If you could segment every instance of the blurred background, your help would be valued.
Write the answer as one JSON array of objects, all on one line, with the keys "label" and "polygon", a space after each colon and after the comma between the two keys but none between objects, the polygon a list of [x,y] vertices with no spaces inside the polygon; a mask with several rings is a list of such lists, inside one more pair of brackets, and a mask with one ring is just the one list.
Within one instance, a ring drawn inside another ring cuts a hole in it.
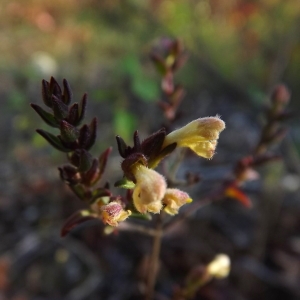
[{"label": "blurred background", "polygon": [[66,218],[77,209],[84,207],[59,180],[57,166],[66,162],[64,155],[53,149],[35,132],[36,128],[48,129],[28,104],[33,103],[41,104],[41,80],[54,76],[59,82],[67,77],[77,102],[85,91],[89,97],[86,121],[97,115],[99,121],[97,145],[93,149],[95,156],[112,144],[114,149],[105,178],[112,181],[121,177],[119,170],[120,158],[116,151],[115,134],[121,135],[126,141],[130,141],[133,131],[139,129],[142,138],[158,129],[163,122],[163,115],[157,104],[161,95],[160,80],[149,58],[150,51],[161,37],[179,38],[187,49],[189,59],[176,78],[186,89],[187,95],[180,108],[181,116],[176,125],[181,125],[196,118],[220,114],[228,126],[221,136],[217,154],[210,162],[189,153],[178,174],[183,177],[187,170],[199,173],[203,180],[189,191],[195,200],[200,199],[231,172],[233,164],[240,158],[250,153],[256,145],[264,119],[263,112],[268,103],[268,95],[275,84],[282,82],[288,86],[292,94],[290,109],[295,117],[288,122],[289,131],[284,141],[272,151],[283,156],[282,160],[268,165],[259,170],[261,177],[244,187],[253,203],[253,208],[248,210],[238,203],[229,199],[204,208],[164,240],[157,290],[168,299],[175,287],[181,284],[191,268],[208,262],[217,253],[226,253],[232,258],[232,272],[228,279],[211,283],[202,289],[197,299],[300,299],[300,106],[299,102],[300,92],[300,2],[296,0],[265,0],[257,1],[235,0],[85,0],[44,1],[38,0],[1,0],[0,19],[0,91],[1,107],[0,130],[0,299],[26,300],[31,299],[141,299],[139,283],[145,275],[145,260],[151,249],[151,240],[141,235],[122,232],[112,236],[104,236],[102,224],[92,222],[78,228],[64,239],[60,238],[60,228]]}]

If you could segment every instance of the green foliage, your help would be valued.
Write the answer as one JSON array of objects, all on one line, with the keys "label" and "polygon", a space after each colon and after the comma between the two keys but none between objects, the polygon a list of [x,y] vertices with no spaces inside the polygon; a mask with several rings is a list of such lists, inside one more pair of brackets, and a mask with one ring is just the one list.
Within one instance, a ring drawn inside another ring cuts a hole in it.
[{"label": "green foliage", "polygon": [[132,136],[132,132],[136,129],[137,123],[137,119],[135,115],[122,108],[116,108],[114,114],[114,131],[124,138],[124,140],[128,141],[131,140]]},{"label": "green foliage", "polygon": [[154,101],[158,99],[159,93],[159,88],[158,84],[156,80],[148,76],[142,66],[137,56],[133,55],[130,55],[125,57],[125,58],[121,60],[121,65],[120,67],[125,76],[128,75],[130,79],[131,87],[133,93],[137,95],[141,100],[148,101]]}]

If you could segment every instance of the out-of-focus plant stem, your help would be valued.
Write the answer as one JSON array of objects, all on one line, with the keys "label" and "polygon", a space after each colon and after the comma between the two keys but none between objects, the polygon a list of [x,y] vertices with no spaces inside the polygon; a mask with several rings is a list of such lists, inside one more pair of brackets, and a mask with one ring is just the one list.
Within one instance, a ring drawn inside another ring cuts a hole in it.
[{"label": "out-of-focus plant stem", "polygon": [[159,265],[159,260],[161,245],[163,233],[162,226],[162,216],[160,213],[157,217],[156,221],[156,225],[155,234],[153,241],[152,250],[151,256],[149,262],[148,276],[147,280],[146,293],[145,300],[152,300],[154,295],[154,290],[158,271]]}]

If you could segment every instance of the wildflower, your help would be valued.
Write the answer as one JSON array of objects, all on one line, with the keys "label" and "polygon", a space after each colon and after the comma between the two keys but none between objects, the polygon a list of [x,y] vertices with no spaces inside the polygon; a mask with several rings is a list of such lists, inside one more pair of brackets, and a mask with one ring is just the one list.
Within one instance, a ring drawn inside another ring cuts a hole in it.
[{"label": "wildflower", "polygon": [[164,209],[168,214],[173,215],[177,214],[180,207],[187,203],[193,202],[192,201],[192,200],[187,193],[184,192],[178,189],[174,189],[168,188],[170,189],[167,189],[164,197],[162,202],[165,206]]},{"label": "wildflower", "polygon": [[138,163],[133,165],[131,170],[135,178],[136,184],[133,193],[133,201],[136,208],[140,213],[152,212],[153,213],[159,213],[162,208],[162,199],[165,194],[167,185],[164,177],[155,171],[141,164]]},{"label": "wildflower", "polygon": [[104,223],[106,223],[109,225],[114,226],[118,226],[118,222],[121,222],[131,215],[131,211],[129,210],[125,211],[120,203],[119,203],[115,201],[108,203],[107,205],[103,205],[100,210],[100,214]]},{"label": "wildflower", "polygon": [[173,143],[177,143],[177,146],[182,147],[188,147],[196,153],[196,154],[205,158],[210,158],[214,155],[217,142],[220,132],[225,129],[225,123],[217,116],[213,117],[200,118],[193,121],[189,123],[183,127],[179,129],[174,131],[167,135],[164,141],[163,148]]},{"label": "wildflower", "polygon": [[227,277],[230,271],[230,258],[225,254],[218,254],[214,259],[214,260],[207,265],[206,269],[209,275],[219,279]]}]

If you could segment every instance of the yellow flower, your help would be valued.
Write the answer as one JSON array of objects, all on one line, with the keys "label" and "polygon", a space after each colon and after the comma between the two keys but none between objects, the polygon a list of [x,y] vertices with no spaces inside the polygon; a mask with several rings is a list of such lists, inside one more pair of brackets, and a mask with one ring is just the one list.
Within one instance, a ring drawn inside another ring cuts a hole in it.
[{"label": "yellow flower", "polygon": [[118,226],[118,222],[121,222],[131,215],[131,211],[129,210],[125,211],[120,203],[114,201],[112,202],[111,202],[106,205],[101,206],[100,210],[100,214],[104,223],[105,223],[112,226]]},{"label": "yellow flower", "polygon": [[136,185],[133,192],[133,201],[136,208],[140,213],[152,212],[153,213],[159,213],[162,208],[162,199],[165,194],[167,185],[164,177],[155,171],[141,164],[135,164],[131,170],[136,180]]},{"label": "yellow flower", "polygon": [[205,158],[210,158],[214,155],[217,142],[220,132],[225,129],[225,123],[217,116],[215,117],[210,117],[200,118],[193,121],[189,123],[183,127],[179,129],[174,131],[167,135],[164,141],[163,148],[173,143],[177,143],[177,146],[182,147],[187,147],[194,151],[196,154]]},{"label": "yellow flower", "polygon": [[167,189],[164,197],[162,202],[165,206],[164,210],[168,213],[168,214],[173,215],[177,214],[180,207],[187,203],[193,202],[192,201],[192,200],[187,193],[184,192],[178,189],[174,189],[168,188],[170,189]]},{"label": "yellow flower", "polygon": [[207,265],[206,269],[209,275],[219,279],[227,277],[230,271],[230,264],[231,266],[230,258],[225,254],[218,254],[214,259],[214,260]]}]

